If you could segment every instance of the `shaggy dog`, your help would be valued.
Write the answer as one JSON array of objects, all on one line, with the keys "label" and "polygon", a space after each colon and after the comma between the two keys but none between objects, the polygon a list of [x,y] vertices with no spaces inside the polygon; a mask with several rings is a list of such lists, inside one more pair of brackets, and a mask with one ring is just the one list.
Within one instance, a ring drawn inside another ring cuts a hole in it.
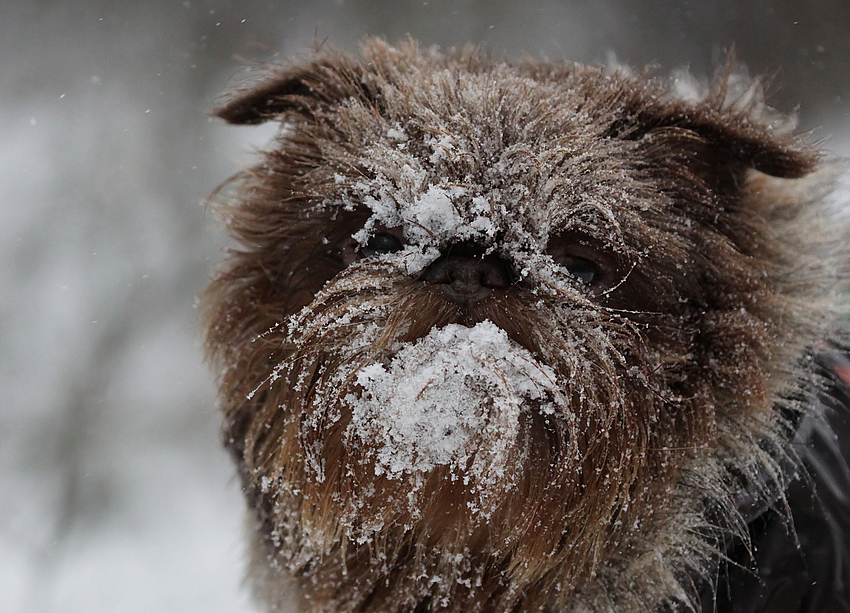
[{"label": "shaggy dog", "polygon": [[740,543],[752,554],[748,522],[766,510],[788,514],[786,491],[801,465],[791,443],[809,414],[818,379],[811,350],[836,322],[836,222],[825,223],[826,201],[836,173],[792,131],[792,121],[765,106],[759,85],[729,67],[705,88],[686,76],[667,80],[610,69],[542,62],[500,63],[472,48],[443,55],[410,42],[395,48],[373,39],[359,57],[322,50],[309,62],[271,70],[260,83],[239,91],[215,113],[232,124],[280,123],[278,137],[256,166],[241,174],[236,202],[218,207],[238,245],[205,294],[208,356],[218,375],[226,444],[236,460],[250,508],[255,590],[270,610],[281,610],[292,598],[303,611],[364,612],[650,611],[700,607],[700,590],[713,593],[726,553]]}]

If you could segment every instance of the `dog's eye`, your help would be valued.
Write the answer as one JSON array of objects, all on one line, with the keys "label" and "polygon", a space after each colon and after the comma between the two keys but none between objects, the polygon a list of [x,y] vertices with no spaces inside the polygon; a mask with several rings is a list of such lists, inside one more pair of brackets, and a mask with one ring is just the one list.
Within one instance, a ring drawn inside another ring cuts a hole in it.
[{"label": "dog's eye", "polygon": [[556,259],[557,263],[567,269],[569,273],[585,285],[589,285],[595,281],[599,276],[600,272],[598,266],[589,260],[580,257],[568,256],[562,256]]},{"label": "dog's eye", "polygon": [[364,257],[370,257],[375,255],[391,253],[398,251],[402,248],[401,242],[397,237],[392,234],[386,233],[379,233],[372,236],[366,245],[360,248],[360,254]]},{"label": "dog's eye", "polygon": [[568,271],[571,276],[584,285],[596,288],[603,287],[611,281],[612,264],[611,259],[604,251],[597,248],[592,238],[573,232],[567,232],[551,238],[547,247],[547,251],[552,257],[555,263]]}]

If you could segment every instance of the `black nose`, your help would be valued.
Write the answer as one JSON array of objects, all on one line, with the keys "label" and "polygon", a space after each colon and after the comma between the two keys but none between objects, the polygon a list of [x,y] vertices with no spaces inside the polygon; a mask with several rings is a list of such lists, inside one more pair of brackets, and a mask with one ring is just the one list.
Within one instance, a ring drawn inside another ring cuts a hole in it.
[{"label": "black nose", "polygon": [[439,258],[426,269],[422,277],[426,282],[440,286],[445,295],[456,303],[468,305],[482,300],[490,296],[493,290],[507,288],[511,283],[511,267],[505,260],[496,255],[480,256],[463,249],[453,249],[451,253]]}]

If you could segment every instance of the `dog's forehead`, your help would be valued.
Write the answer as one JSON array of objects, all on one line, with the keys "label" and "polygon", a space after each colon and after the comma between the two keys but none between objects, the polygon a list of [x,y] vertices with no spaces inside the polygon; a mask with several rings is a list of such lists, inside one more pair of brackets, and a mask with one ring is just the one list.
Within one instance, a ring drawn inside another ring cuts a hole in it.
[{"label": "dog's forehead", "polygon": [[349,154],[335,169],[333,179],[338,188],[330,204],[369,208],[372,221],[357,239],[364,242],[375,223],[402,228],[409,242],[439,246],[459,241],[512,243],[543,247],[551,233],[574,227],[610,235],[623,211],[646,205],[640,195],[642,185],[633,176],[634,144],[603,138],[603,132],[618,115],[609,108],[604,114],[594,109],[584,93],[514,74],[460,76],[441,70],[435,74],[385,86],[383,110],[380,114],[355,99],[341,104],[335,118],[349,142]]}]

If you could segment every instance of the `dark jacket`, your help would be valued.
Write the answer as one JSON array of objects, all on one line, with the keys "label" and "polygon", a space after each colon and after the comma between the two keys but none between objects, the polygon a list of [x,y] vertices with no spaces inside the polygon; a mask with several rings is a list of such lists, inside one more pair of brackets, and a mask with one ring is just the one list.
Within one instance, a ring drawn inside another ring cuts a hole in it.
[{"label": "dark jacket", "polygon": [[781,503],[768,504],[749,521],[752,550],[739,542],[729,550],[729,560],[720,564],[714,585],[703,590],[703,612],[723,613],[850,613],[850,361],[845,353],[827,349],[818,358],[828,375],[828,389],[819,395],[815,409],[800,420],[793,448],[805,467],[788,485],[786,498],[792,521],[788,520]]}]

